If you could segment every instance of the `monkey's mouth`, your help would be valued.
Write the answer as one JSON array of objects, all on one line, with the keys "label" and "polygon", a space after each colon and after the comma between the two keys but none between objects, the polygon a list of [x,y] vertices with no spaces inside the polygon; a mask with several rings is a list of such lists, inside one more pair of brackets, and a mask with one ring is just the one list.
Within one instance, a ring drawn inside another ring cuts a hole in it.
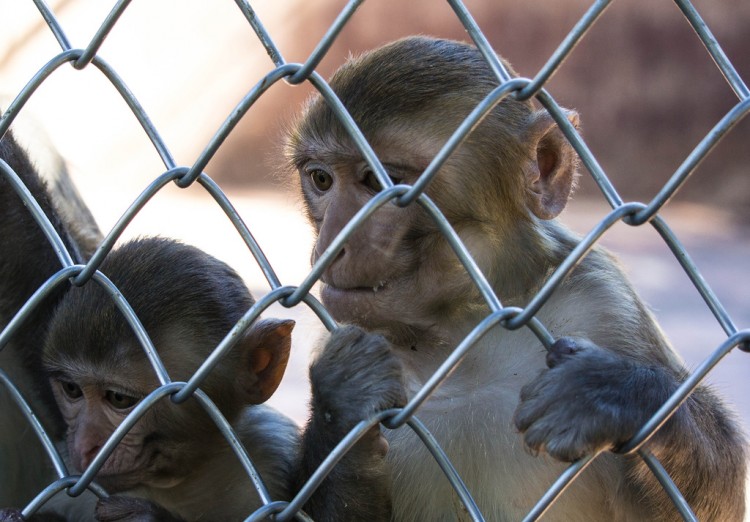
[{"label": "monkey's mouth", "polygon": [[370,286],[337,287],[323,281],[320,287],[320,296],[322,303],[336,322],[355,324],[369,330],[381,331],[400,339],[409,328],[415,317],[408,302],[411,297],[400,279],[392,279]]},{"label": "monkey's mouth", "polygon": [[322,281],[322,290],[328,290],[329,292],[340,293],[359,293],[363,294],[374,293],[388,289],[388,281],[378,281],[372,285],[362,286],[338,286]]},{"label": "monkey's mouth", "polygon": [[390,289],[386,281],[380,282],[373,285],[342,287],[333,285],[322,281],[321,290],[321,299],[323,303],[337,321],[352,322],[359,323],[367,317],[381,314],[378,296],[385,294]]},{"label": "monkey's mouth", "polygon": [[[375,284],[371,286],[359,286],[354,288],[353,291],[364,292],[369,292],[376,293],[383,290],[387,287],[387,281],[380,281]],[[339,289],[342,290],[347,290],[345,289]]]}]

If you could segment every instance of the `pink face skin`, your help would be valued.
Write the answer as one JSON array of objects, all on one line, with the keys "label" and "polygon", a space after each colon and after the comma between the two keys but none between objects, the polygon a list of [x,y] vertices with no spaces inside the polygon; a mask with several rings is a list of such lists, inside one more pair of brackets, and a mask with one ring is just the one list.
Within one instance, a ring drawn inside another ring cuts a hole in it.
[{"label": "pink face skin", "polygon": [[[82,472],[89,466],[111,434],[144,395],[113,383],[108,383],[104,388],[93,380],[57,375],[51,379],[52,388],[60,410],[68,427],[67,438],[69,454],[74,467]],[[142,419],[128,434],[123,441],[106,461],[97,476],[97,480],[105,487],[124,491],[144,478],[143,474],[153,457],[144,445],[144,438],[146,434],[147,419]]]},{"label": "pink face skin", "polygon": [[[88,361],[83,349],[75,356],[50,349],[45,361],[54,395],[67,426],[66,438],[72,464],[80,473],[86,470],[115,430],[133,410],[140,400],[160,385],[138,345],[113,341],[112,360],[99,364]],[[197,463],[206,461],[225,441],[198,402],[192,398],[177,405],[166,396],[154,403],[123,437],[97,473],[96,481],[111,492],[122,492],[138,487],[167,489],[187,479],[186,469],[195,469]],[[232,364],[219,365],[201,386],[230,421],[247,405],[264,403],[275,391],[284,373],[289,355],[294,320],[270,318],[256,320],[236,345]],[[173,344],[161,344],[161,357],[172,378],[178,381],[187,381],[206,356],[187,341],[181,342],[177,330],[162,327]]]}]

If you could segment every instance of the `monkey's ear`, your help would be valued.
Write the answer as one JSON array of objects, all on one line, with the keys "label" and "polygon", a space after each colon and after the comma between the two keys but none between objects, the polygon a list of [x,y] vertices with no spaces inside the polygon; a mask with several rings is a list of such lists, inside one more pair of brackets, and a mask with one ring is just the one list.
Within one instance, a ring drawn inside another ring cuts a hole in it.
[{"label": "monkey's ear", "polygon": [[[547,110],[543,109],[533,113],[527,126],[526,142],[531,144],[532,158],[524,168],[529,192],[529,208],[540,219],[553,219],[565,208],[574,184],[578,166],[577,155],[571,145]],[[565,110],[568,119],[577,129],[579,125],[579,117],[577,111]]]},{"label": "monkey's ear", "polygon": [[248,401],[253,404],[259,404],[265,402],[276,390],[286,369],[290,353],[291,343],[291,333],[295,325],[295,321],[290,319],[262,319],[255,322],[240,343],[242,352],[242,368],[239,374],[239,384],[248,397]]}]

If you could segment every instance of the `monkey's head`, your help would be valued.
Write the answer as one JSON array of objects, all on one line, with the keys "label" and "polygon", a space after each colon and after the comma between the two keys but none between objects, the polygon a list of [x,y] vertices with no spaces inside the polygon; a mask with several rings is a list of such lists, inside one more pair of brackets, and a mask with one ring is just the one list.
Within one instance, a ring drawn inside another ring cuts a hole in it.
[{"label": "monkey's head", "polygon": [[[564,208],[572,188],[577,167],[576,154],[546,110],[535,111],[530,102],[519,102],[509,97],[500,102],[444,164],[426,191],[460,236],[493,286],[512,298],[527,293],[531,284],[524,265],[540,263],[537,244],[545,241],[540,222],[554,218]],[[463,120],[500,83],[476,47],[459,42],[412,36],[350,60],[336,72],[329,82],[383,164],[394,184],[413,184]],[[337,319],[394,332],[402,325],[429,328],[436,314],[449,320],[454,313],[464,313],[466,307],[482,306],[476,289],[437,226],[418,203],[402,208],[390,203],[380,208],[350,237],[344,249],[322,276],[322,300]],[[298,174],[308,216],[318,235],[312,256],[313,263],[360,208],[381,189],[374,174],[327,103],[319,95],[312,98],[287,140],[287,158]],[[578,115],[570,110],[569,119],[577,126]]]},{"label": "monkey's head", "polygon": [[[67,441],[72,461],[77,470],[85,469],[114,430],[141,399],[160,385],[143,349],[115,303],[96,282],[91,281],[79,288],[71,288],[54,312],[42,355],[57,401],[68,427]],[[99,270],[109,277],[132,307],[151,339],[172,381],[187,381],[255,301],[240,278],[228,265],[197,249],[168,239],[150,238],[132,241],[111,252]],[[97,481],[112,491],[124,491],[140,484],[164,488],[184,478],[186,466],[217,446],[219,433],[195,398],[178,405],[165,396],[146,413],[120,443],[97,475]],[[263,403],[277,388],[288,362],[293,320],[257,320],[200,385],[230,422],[249,404]]]}]

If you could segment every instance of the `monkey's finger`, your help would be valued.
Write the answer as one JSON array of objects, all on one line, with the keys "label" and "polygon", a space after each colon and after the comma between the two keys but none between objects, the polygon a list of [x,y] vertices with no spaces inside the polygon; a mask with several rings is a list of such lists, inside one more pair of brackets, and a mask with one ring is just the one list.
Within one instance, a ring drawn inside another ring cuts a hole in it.
[{"label": "monkey's finger", "polygon": [[593,446],[586,440],[581,435],[580,431],[569,427],[555,431],[545,443],[545,450],[549,455],[558,460],[565,462],[572,462],[582,458],[593,451]]},{"label": "monkey's finger", "polygon": [[550,408],[556,401],[561,399],[560,395],[555,392],[555,381],[550,379],[550,371],[545,369],[536,380],[522,387],[520,394],[520,399],[519,404],[514,414],[514,422],[518,430],[522,432],[526,431],[533,422],[545,415]]},{"label": "monkey's finger", "polygon": [[545,449],[546,443],[550,439],[553,427],[551,423],[545,422],[537,422],[537,423],[530,425],[528,429],[524,432],[523,439],[526,446],[532,453],[536,454]]}]

